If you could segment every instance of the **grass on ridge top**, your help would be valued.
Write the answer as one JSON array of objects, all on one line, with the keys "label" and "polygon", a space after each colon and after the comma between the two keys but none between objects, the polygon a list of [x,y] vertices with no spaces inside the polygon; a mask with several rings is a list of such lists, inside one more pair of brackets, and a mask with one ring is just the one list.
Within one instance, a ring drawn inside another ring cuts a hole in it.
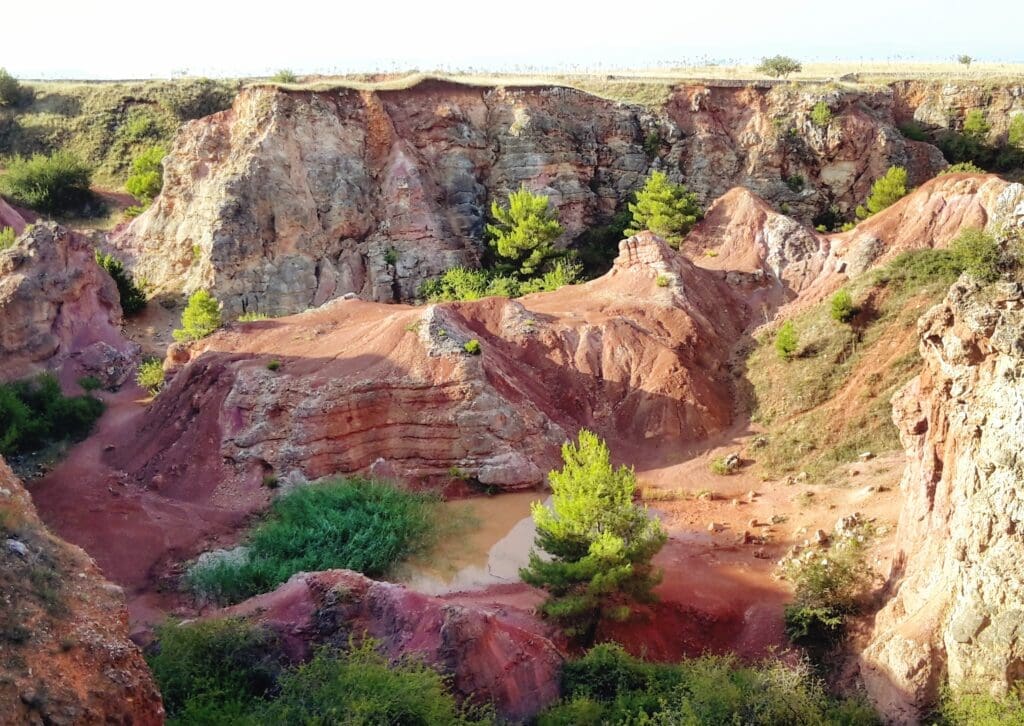
[{"label": "grass on ridge top", "polygon": [[882,452],[900,449],[897,429],[892,422],[890,400],[893,394],[918,372],[920,364],[916,326],[919,316],[941,299],[956,276],[947,250],[921,250],[902,254],[883,268],[864,274],[847,285],[856,305],[867,308],[849,325],[831,319],[828,299],[792,317],[799,337],[799,348],[791,361],[781,360],[774,348],[775,328],[763,332],[746,362],[748,380],[752,387],[752,419],[767,429],[767,444],[756,453],[767,474],[773,476],[804,470],[817,479],[825,476],[836,467],[855,460],[862,451]]},{"label": "grass on ridge top", "polygon": [[412,492],[384,483],[355,478],[304,486],[283,495],[274,502],[266,518],[252,529],[245,542],[250,551],[246,561],[219,561],[213,564],[192,567],[187,577],[188,584],[198,595],[221,603],[236,602],[256,594],[270,591],[297,572],[340,568],[351,569],[375,578],[388,573],[394,565],[416,554],[425,552],[453,524],[442,520],[439,497],[433,494]]}]

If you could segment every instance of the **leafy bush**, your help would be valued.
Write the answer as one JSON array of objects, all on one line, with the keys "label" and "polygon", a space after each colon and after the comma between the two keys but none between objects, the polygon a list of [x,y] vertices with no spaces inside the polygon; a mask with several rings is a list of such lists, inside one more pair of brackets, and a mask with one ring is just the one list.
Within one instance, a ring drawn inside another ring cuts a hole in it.
[{"label": "leafy bush", "polygon": [[136,376],[136,381],[139,386],[147,390],[151,395],[156,396],[162,388],[165,382],[165,375],[162,362],[156,358],[150,358],[139,365]]},{"label": "leafy bush", "polygon": [[418,292],[420,296],[432,302],[451,300],[475,300],[486,296],[491,279],[489,273],[483,270],[473,270],[463,267],[456,267],[445,271],[440,277],[425,281]]},{"label": "leafy bush", "polygon": [[850,291],[844,288],[835,293],[830,301],[830,316],[839,323],[849,323],[858,312],[858,308],[854,305]]},{"label": "leafy bush", "polygon": [[90,189],[92,168],[70,152],[58,151],[50,155],[36,154],[28,158],[16,157],[8,162],[6,172],[0,180],[0,185],[5,193],[21,204],[42,212],[55,214],[76,210],[93,199]]},{"label": "leafy bush", "polygon": [[13,107],[22,104],[31,93],[31,91],[22,86],[6,69],[0,67],[0,107]]},{"label": "leafy bush", "polygon": [[656,278],[655,282],[658,287],[664,288],[670,286],[670,279],[667,275],[659,274]]},{"label": "leafy bush", "polygon": [[65,397],[55,376],[48,373],[33,379],[0,384],[0,455],[11,456],[35,451],[50,443],[84,438],[105,409],[103,402],[91,396]]},{"label": "leafy bush", "polygon": [[796,192],[802,191],[805,185],[805,180],[803,176],[799,174],[794,174],[785,178],[784,180],[787,186],[791,191]]},{"label": "leafy bush", "polygon": [[219,302],[208,292],[202,290],[194,293],[190,296],[182,317],[182,328],[173,330],[172,336],[176,341],[185,342],[198,340],[215,332],[221,325],[221,316]]},{"label": "leafy bush", "polygon": [[962,65],[970,66],[974,59],[970,55],[962,54],[957,57],[957,62]]},{"label": "leafy bush", "polygon": [[923,128],[915,121],[909,121],[898,126],[898,129],[903,136],[910,140],[924,142],[928,140],[928,136]]},{"label": "leafy bush", "polygon": [[943,690],[938,712],[938,723],[944,726],[1019,726],[1024,723],[1024,688],[1019,686],[1016,690],[1004,696],[997,696],[981,693],[955,693],[947,688]]},{"label": "leafy bush", "polygon": [[489,296],[500,296],[512,298],[536,292],[553,291],[565,285],[574,284],[580,275],[580,267],[577,263],[561,259],[549,270],[538,277],[521,281],[513,277],[499,274],[492,270],[472,270],[460,267],[449,269],[438,278],[426,281],[420,286],[419,296],[431,302],[452,301],[470,301]]},{"label": "leafy bush", "polygon": [[290,70],[286,69],[278,70],[271,78],[272,82],[286,84],[293,84],[297,82],[298,78],[296,74]]},{"label": "leafy bush", "polygon": [[529,277],[539,272],[546,261],[558,254],[552,244],[564,231],[557,218],[557,212],[551,208],[547,196],[532,193],[524,186],[509,195],[507,208],[494,201],[491,206],[491,212],[495,222],[486,226],[490,247],[498,259],[500,267],[523,277]]},{"label": "leafy bush", "polygon": [[721,724],[753,724],[772,726],[858,726],[878,723],[878,718],[867,706],[857,701],[839,701],[829,698],[821,681],[814,677],[807,667],[790,667],[778,661],[749,666],[741,665],[734,656],[706,656],[685,660],[677,664],[648,663],[629,656],[618,645],[602,644],[591,649],[583,658],[567,662],[563,670],[563,689],[566,699],[540,714],[538,726],[554,726],[574,724],[686,724],[714,726]]},{"label": "leafy bush", "polygon": [[890,206],[907,194],[907,172],[904,167],[894,166],[888,169],[885,175],[874,182],[865,207],[858,207],[857,216],[862,219],[877,213]]},{"label": "leafy bush", "polygon": [[786,78],[793,73],[797,73],[801,71],[802,67],[801,63],[790,57],[779,55],[775,55],[777,56],[762,58],[760,64],[755,68],[755,72],[761,73],[769,76],[775,78],[781,77]]},{"label": "leafy bush", "polygon": [[954,264],[963,271],[984,282],[993,282],[999,277],[1001,258],[1001,251],[996,239],[979,228],[969,228],[963,230],[951,244],[950,249]]},{"label": "leafy bush", "polygon": [[520,570],[521,580],[548,592],[548,600],[538,608],[542,614],[562,625],[568,635],[582,641],[591,640],[601,619],[624,620],[629,618],[631,601],[651,601],[653,588],[660,580],[661,574],[652,567],[651,560],[668,539],[659,521],[648,517],[646,508],[633,503],[636,481],[634,472],[626,467],[612,468],[607,445],[593,433],[584,429],[580,431],[577,444],[568,442],[562,446],[563,468],[549,473],[549,480],[552,491],[552,508],[534,502],[532,513],[537,531],[535,546],[549,556],[544,558],[535,550],[531,552],[528,566]]},{"label": "leafy bush", "polygon": [[323,649],[309,662],[283,675],[279,680],[280,693],[261,713],[261,723],[298,724],[415,724],[425,726],[464,726],[490,724],[494,722],[488,710],[458,705],[447,689],[447,679],[424,663],[411,659],[392,665],[376,651],[374,642],[369,640],[341,655]]},{"label": "leafy bush", "polygon": [[900,254],[885,266],[873,273],[875,283],[895,285],[904,290],[918,288],[936,282],[946,285],[953,282],[963,270],[950,250],[937,249],[910,250]]},{"label": "leafy bush", "polygon": [[695,194],[689,192],[684,185],[671,183],[666,174],[655,170],[646,181],[643,188],[637,192],[635,204],[629,204],[628,208],[632,215],[629,228],[625,230],[625,235],[634,235],[644,230],[649,230],[677,247],[686,234],[703,215]]},{"label": "leafy bush", "polygon": [[[522,282],[519,286],[518,295],[522,295],[540,292],[547,292],[556,290],[566,285],[576,284],[582,270],[577,262],[566,260],[559,260],[553,267],[542,275]],[[497,281],[503,278],[495,278],[489,286],[490,291],[498,288]]]},{"label": "leafy bush", "polygon": [[465,343],[463,347],[466,353],[473,355],[480,355],[482,351],[481,346],[479,340],[475,339],[471,339]]},{"label": "leafy bush", "polygon": [[1013,116],[1009,124],[1007,141],[1010,146],[1020,151],[1024,151],[1024,113],[1019,113]]},{"label": "leafy bush", "polygon": [[840,635],[847,616],[857,611],[860,599],[867,592],[877,576],[868,564],[866,551],[870,533],[867,527],[862,526],[835,534],[827,547],[811,546],[795,550],[779,562],[779,575],[794,585],[794,601],[786,606],[785,617],[788,633],[795,643],[812,645],[827,645]]},{"label": "leafy bush", "polygon": [[827,103],[823,101],[819,101],[813,108],[810,117],[813,124],[821,128],[828,127],[832,119],[832,113]]},{"label": "leafy bush", "polygon": [[160,689],[167,716],[184,724],[200,722],[197,715],[223,709],[228,713],[243,713],[272,691],[283,668],[283,660],[279,643],[274,635],[266,630],[237,619],[218,619],[195,622],[185,625],[172,622],[156,628],[158,646],[147,660]]},{"label": "leafy bush", "polygon": [[983,111],[979,109],[971,109],[965,116],[963,127],[963,133],[967,136],[983,142],[987,137],[991,129]]},{"label": "leafy bush", "polygon": [[787,320],[782,324],[777,332],[774,345],[779,357],[785,360],[790,360],[796,352],[798,345],[798,334],[792,320]]},{"label": "leafy bush", "polygon": [[392,566],[429,546],[437,532],[437,499],[432,495],[408,492],[389,485],[366,480],[352,479],[301,487],[274,501],[267,518],[247,536],[248,558],[237,561],[222,560],[212,564],[193,567],[188,576],[189,584],[199,594],[219,602],[234,602],[258,593],[269,591],[297,572],[341,568],[352,569],[373,577],[387,573]]},{"label": "leafy bush", "polygon": [[125,186],[126,190],[146,206],[161,192],[163,181],[162,160],[168,154],[163,146],[152,146],[141,153],[132,161],[132,173],[127,180]]},{"label": "leafy bush", "polygon": [[125,269],[122,263],[110,254],[102,254],[98,249],[95,253],[96,262],[112,277],[118,290],[122,310],[126,316],[131,316],[140,312],[146,307],[147,301],[145,294],[135,283],[132,277]]},{"label": "leafy bush", "polygon": [[0,252],[13,246],[17,238],[17,236],[13,227],[4,227],[0,229]]},{"label": "leafy bush", "polygon": [[278,371],[281,367],[281,362],[278,360],[270,360],[266,365],[267,370],[274,372]]},{"label": "leafy bush", "polygon": [[985,170],[979,167],[974,163],[969,161],[952,164],[938,173],[941,175],[952,173],[968,173],[981,174],[986,173]]}]

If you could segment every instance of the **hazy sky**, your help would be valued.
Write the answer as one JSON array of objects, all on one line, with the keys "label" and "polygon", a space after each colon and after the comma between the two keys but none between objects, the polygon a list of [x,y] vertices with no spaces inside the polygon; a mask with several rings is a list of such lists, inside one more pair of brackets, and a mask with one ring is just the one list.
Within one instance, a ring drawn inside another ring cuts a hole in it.
[{"label": "hazy sky", "polygon": [[218,0],[181,0],[148,4],[134,0],[4,0],[0,15],[0,65],[20,77],[134,78],[165,77],[175,73],[212,76],[261,75],[286,67],[300,73],[420,68],[476,69],[556,68],[576,65],[593,68],[695,63],[705,58],[728,63],[747,63],[767,54],[784,53],[805,60],[946,60],[961,52],[982,60],[1024,62],[1024,0],[765,0],[761,2],[666,0],[568,2],[564,0],[446,0],[442,2],[289,0],[237,2]]}]

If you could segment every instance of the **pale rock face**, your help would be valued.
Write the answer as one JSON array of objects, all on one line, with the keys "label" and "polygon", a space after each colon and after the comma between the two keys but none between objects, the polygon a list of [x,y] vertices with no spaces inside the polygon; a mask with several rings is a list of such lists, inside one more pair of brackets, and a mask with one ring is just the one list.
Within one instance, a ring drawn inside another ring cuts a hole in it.
[{"label": "pale rock face", "polygon": [[72,380],[81,375],[95,375],[107,386],[121,385],[129,376],[138,356],[138,347],[123,338],[120,331],[121,310],[116,286],[108,274],[96,264],[91,244],[80,236],[52,223],[39,223],[19,238],[13,247],[0,252],[0,358],[4,359],[0,372],[0,381],[22,378],[44,370],[67,371],[65,378]]},{"label": "pale rock face", "polygon": [[[894,416],[910,459],[901,484],[906,496],[897,534],[899,551],[891,578],[895,595],[877,616],[873,640],[861,656],[861,671],[872,700],[896,723],[916,723],[946,678],[953,689],[1004,692],[1024,677],[1024,528],[1024,469],[1019,446],[1024,437],[1024,290],[1020,283],[1001,283],[983,290],[965,277],[951,288],[944,302],[927,313],[919,323],[924,371],[894,397]],[[1024,186],[1011,184],[1000,197],[1000,207],[1018,211],[996,222],[1024,229]]]},{"label": "pale rock face", "polygon": [[[665,169],[674,180],[686,182],[706,205],[733,186],[742,185],[807,221],[833,204],[847,210],[864,200],[872,181],[894,163],[909,166],[912,183],[921,183],[945,164],[935,147],[904,140],[893,126],[891,93],[793,92],[787,88],[682,85],[664,109],[654,112],[564,88],[482,88],[430,81],[402,91],[291,92],[253,87],[240,94],[231,110],[185,125],[166,160],[164,191],[152,207],[109,241],[136,272],[167,293],[210,289],[231,316],[248,311],[291,314],[351,292],[374,301],[410,300],[424,281],[454,266],[479,264],[490,204],[523,185],[549,197],[567,231],[559,244],[567,244],[588,227],[606,222],[653,169]],[[823,98],[833,107],[833,122],[824,130],[809,122],[810,110]],[[785,179],[800,176],[804,187],[794,192]]]}]

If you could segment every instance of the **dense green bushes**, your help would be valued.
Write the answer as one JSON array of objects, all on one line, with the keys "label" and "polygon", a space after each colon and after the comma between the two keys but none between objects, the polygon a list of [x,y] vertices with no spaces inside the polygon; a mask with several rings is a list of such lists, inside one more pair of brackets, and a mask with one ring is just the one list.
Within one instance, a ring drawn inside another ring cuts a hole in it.
[{"label": "dense green bushes", "polygon": [[705,656],[670,665],[649,663],[630,657],[619,646],[606,644],[595,647],[581,659],[566,663],[563,672],[564,700],[543,713],[537,721],[540,726],[597,726],[601,724],[685,724],[695,726],[729,724],[744,726],[816,726],[829,725],[858,726],[878,723],[878,719],[868,707],[857,701],[837,701],[828,696],[821,682],[814,678],[806,668],[790,667],[778,662],[743,667],[731,656]]},{"label": "dense green bushes", "polygon": [[131,174],[127,180],[125,186],[126,190],[140,201],[143,205],[147,205],[158,195],[162,188],[163,180],[162,160],[168,154],[163,146],[152,146],[142,152],[132,161]]},{"label": "dense green bushes", "polygon": [[82,211],[83,205],[88,205],[93,199],[90,189],[92,168],[76,156],[68,152],[58,151],[50,155],[36,154],[30,157],[16,157],[8,162],[6,171],[0,179],[0,189],[17,202],[40,212],[55,214]]},{"label": "dense green bushes", "polygon": [[885,175],[874,182],[865,206],[857,206],[856,215],[859,219],[864,219],[889,207],[908,193],[907,182],[908,178],[907,171],[904,167],[894,166],[888,169]]},{"label": "dense green bushes", "polygon": [[490,247],[496,259],[496,268],[501,272],[514,275],[522,279],[532,277],[544,271],[547,261],[560,254],[554,249],[554,241],[565,231],[558,220],[556,210],[551,209],[548,196],[531,193],[525,186],[509,194],[507,206],[493,202],[490,209],[495,222],[486,226]]},{"label": "dense green bushes", "polygon": [[962,231],[950,246],[950,251],[954,264],[961,270],[984,282],[991,282],[996,280],[999,276],[1002,259],[1002,252],[995,238],[979,228],[967,228]]},{"label": "dense green bushes", "polygon": [[565,285],[573,284],[578,280],[580,273],[580,266],[572,260],[560,260],[553,265],[551,269],[537,277],[522,281],[511,276],[499,274],[493,270],[472,270],[465,268],[452,268],[439,277],[427,281],[420,287],[419,296],[431,302],[462,300],[468,301],[490,296],[500,296],[512,298],[536,292],[553,291]]},{"label": "dense green bushes", "polygon": [[145,308],[147,301],[145,294],[142,289],[135,284],[134,280],[126,270],[121,262],[110,254],[103,254],[97,250],[95,256],[97,262],[113,279],[118,290],[123,313],[127,316],[131,316],[140,312]]},{"label": "dense green bushes", "polygon": [[278,639],[267,630],[234,618],[180,625],[172,622],[157,629],[157,647],[146,657],[162,694],[169,724],[180,726],[226,724],[254,726],[271,723],[288,724],[347,724],[356,725],[415,724],[425,726],[464,726],[494,723],[488,711],[459,707],[447,689],[447,680],[434,670],[412,659],[392,666],[377,652],[371,639],[344,652],[323,649],[304,665],[286,666]]},{"label": "dense green bushes", "polygon": [[193,568],[188,577],[190,586],[201,595],[220,602],[231,602],[272,589],[297,572],[342,568],[355,570],[371,576],[383,575],[399,562],[426,549],[435,539],[438,529],[437,512],[438,500],[432,495],[409,492],[386,484],[365,480],[353,479],[302,487],[282,496],[274,502],[266,520],[257,526],[247,537],[248,557],[239,561],[225,560]]},{"label": "dense green bushes", "polygon": [[784,360],[790,360],[795,354],[798,346],[799,338],[795,325],[792,320],[785,320],[777,331],[774,342],[775,349],[780,358]]},{"label": "dense green bushes", "polygon": [[1013,692],[1001,697],[977,693],[959,693],[955,694],[947,689],[943,692],[938,711],[935,715],[935,722],[941,726],[1021,726],[1024,722],[1024,687],[1019,686]]},{"label": "dense green bushes", "polygon": [[832,118],[832,113],[830,108],[826,102],[820,101],[814,106],[810,115],[812,123],[821,128],[827,128],[831,122]]},{"label": "dense green bushes", "polygon": [[833,295],[830,301],[830,314],[833,319],[841,323],[849,323],[858,312],[857,308],[854,304],[851,294],[848,289],[844,288]]},{"label": "dense green bushes", "polygon": [[31,100],[32,93],[31,89],[24,87],[4,68],[0,68],[0,107],[13,107],[21,105]]},{"label": "dense green bushes", "polygon": [[678,247],[686,234],[702,217],[703,213],[695,194],[691,193],[684,185],[670,182],[666,173],[654,171],[636,195],[636,203],[627,205],[632,216],[626,235],[634,235],[644,230],[648,230],[668,241],[674,247]]},{"label": "dense green bushes", "polygon": [[53,442],[80,439],[87,435],[104,409],[104,403],[91,396],[65,397],[55,376],[51,374],[44,374],[34,379],[0,384],[0,455],[11,456],[35,451]]},{"label": "dense green bushes", "polygon": [[153,358],[140,363],[137,371],[136,380],[139,386],[147,390],[151,395],[155,396],[159,393],[163,386],[165,381],[165,376],[162,361],[156,358]]}]

